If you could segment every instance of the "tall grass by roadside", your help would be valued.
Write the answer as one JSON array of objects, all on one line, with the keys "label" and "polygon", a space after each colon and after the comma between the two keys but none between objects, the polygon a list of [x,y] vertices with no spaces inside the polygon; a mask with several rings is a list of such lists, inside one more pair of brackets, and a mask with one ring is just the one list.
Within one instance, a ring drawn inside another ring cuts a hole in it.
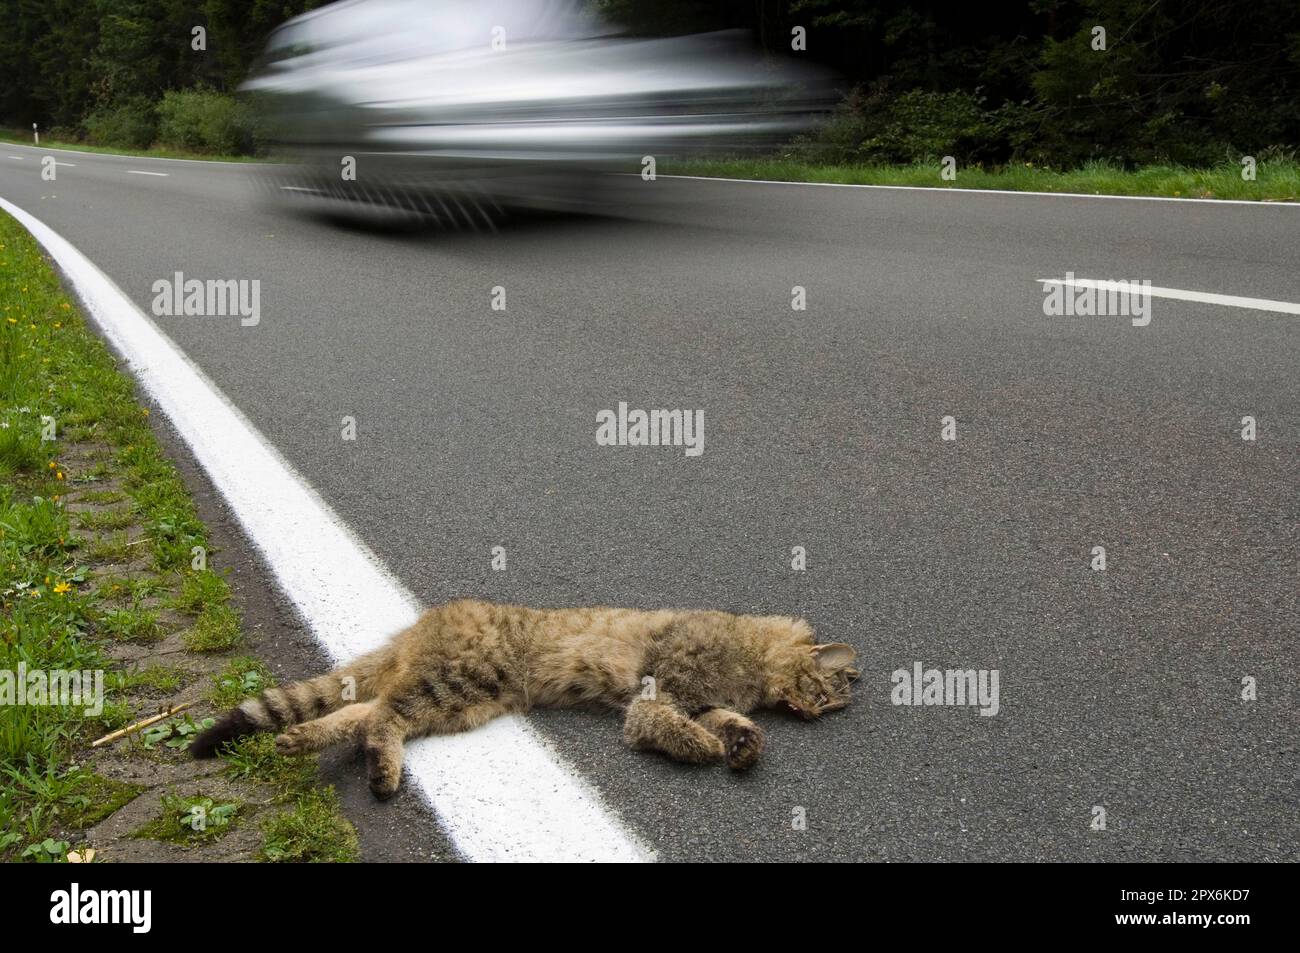
[{"label": "tall grass by roadside", "polygon": [[1229,163],[1203,170],[1165,164],[1129,170],[1107,162],[1089,162],[1074,170],[1058,170],[1025,163],[986,168],[957,166],[955,180],[943,180],[939,162],[904,165],[843,164],[817,164],[793,157],[667,161],[659,164],[659,173],[727,178],[869,185],[885,185],[1111,195],[1300,202],[1300,161],[1285,159],[1259,163],[1254,181],[1242,179],[1243,166]]},{"label": "tall grass by roadside", "polygon": [[[236,155],[201,152],[183,148],[155,145],[143,147],[134,147],[123,145],[110,146],[89,142],[72,135],[42,132],[39,147],[43,149],[76,151],[112,155],[133,155],[142,157],[230,162],[264,162],[267,158],[251,155]],[[0,129],[0,142],[34,146],[32,133],[19,130]]]}]

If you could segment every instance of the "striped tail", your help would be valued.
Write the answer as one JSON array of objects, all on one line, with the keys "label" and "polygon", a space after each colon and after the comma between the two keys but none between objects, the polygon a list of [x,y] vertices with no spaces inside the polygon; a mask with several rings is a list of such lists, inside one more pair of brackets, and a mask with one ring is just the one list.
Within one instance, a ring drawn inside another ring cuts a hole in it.
[{"label": "striped tail", "polygon": [[366,666],[353,664],[318,677],[267,690],[257,697],[248,699],[218,719],[216,724],[197,735],[188,748],[195,758],[204,759],[214,757],[222,744],[242,736],[262,731],[278,731],[291,725],[315,719],[356,701],[364,701],[374,696],[372,679],[364,677]]}]

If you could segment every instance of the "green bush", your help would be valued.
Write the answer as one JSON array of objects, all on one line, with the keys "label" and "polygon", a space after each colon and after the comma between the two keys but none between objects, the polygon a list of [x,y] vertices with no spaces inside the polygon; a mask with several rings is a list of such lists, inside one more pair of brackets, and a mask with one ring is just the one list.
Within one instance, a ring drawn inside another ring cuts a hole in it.
[{"label": "green bush", "polygon": [[48,140],[59,142],[82,142],[85,137],[84,129],[77,126],[60,126],[52,127],[42,133]]},{"label": "green bush", "polygon": [[990,131],[979,99],[966,92],[936,93],[913,89],[893,99],[881,121],[859,147],[863,159],[893,162],[906,162],[937,159],[948,154],[970,155],[971,147],[985,143]]},{"label": "green bush", "polygon": [[801,145],[803,156],[817,163],[910,163],[936,160],[945,155],[958,155],[963,163],[980,162],[1004,162],[1019,153],[1032,134],[1031,111],[1025,104],[1007,103],[994,110],[986,109],[983,98],[964,91],[940,92],[912,90],[897,95],[880,86],[869,91],[857,90],[850,94],[816,135]]},{"label": "green bush", "polygon": [[144,149],[151,145],[157,132],[157,117],[153,106],[145,99],[132,99],[116,105],[106,105],[98,107],[85,118],[84,123],[88,140],[92,143],[101,145]]},{"label": "green bush", "polygon": [[837,164],[850,163],[860,160],[859,147],[870,133],[870,123],[859,91],[854,91],[837,107],[825,123],[811,135],[803,138],[796,144],[795,152],[800,157],[817,164]]},{"label": "green bush", "polygon": [[253,116],[248,106],[231,96],[208,90],[167,91],[158,107],[159,121],[159,141],[166,146],[193,151],[227,155],[249,153],[255,148],[256,140]]}]

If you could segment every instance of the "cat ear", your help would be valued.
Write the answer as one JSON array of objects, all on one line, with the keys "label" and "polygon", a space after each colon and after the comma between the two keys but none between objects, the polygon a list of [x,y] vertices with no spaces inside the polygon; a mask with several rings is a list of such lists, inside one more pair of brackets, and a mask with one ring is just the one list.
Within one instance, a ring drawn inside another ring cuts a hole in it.
[{"label": "cat ear", "polygon": [[818,667],[822,669],[835,670],[844,668],[850,665],[856,658],[856,651],[849,645],[842,643],[831,643],[815,645],[812,650]]}]

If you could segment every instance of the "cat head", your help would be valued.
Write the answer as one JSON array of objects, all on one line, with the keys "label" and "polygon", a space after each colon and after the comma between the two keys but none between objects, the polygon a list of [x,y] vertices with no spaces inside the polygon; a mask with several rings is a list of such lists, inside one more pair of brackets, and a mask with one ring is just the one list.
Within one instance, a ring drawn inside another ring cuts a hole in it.
[{"label": "cat head", "polygon": [[840,709],[848,705],[851,699],[851,683],[860,676],[853,664],[857,654],[851,646],[841,643],[799,645],[787,652],[768,686],[768,702],[773,707],[782,708],[805,719],[817,718],[826,712]]}]

